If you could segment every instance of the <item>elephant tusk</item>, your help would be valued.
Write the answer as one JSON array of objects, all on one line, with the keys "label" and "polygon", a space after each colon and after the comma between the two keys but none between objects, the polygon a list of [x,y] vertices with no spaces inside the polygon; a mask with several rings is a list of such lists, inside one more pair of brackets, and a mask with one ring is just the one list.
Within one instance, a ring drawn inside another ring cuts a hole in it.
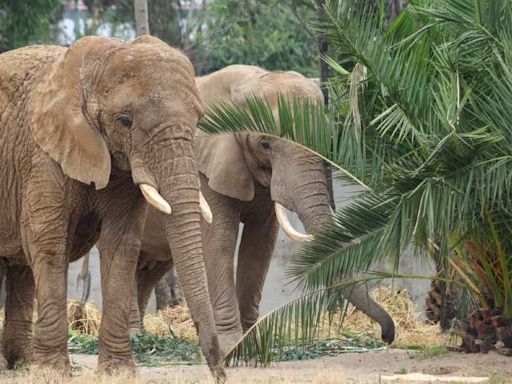
[{"label": "elephant tusk", "polygon": [[209,205],[203,195],[202,192],[199,192],[199,201],[201,213],[205,221],[209,224],[211,224],[213,219],[213,216],[210,208]]},{"label": "elephant tusk", "polygon": [[314,238],[312,235],[303,234],[294,229],[289,220],[286,212],[286,208],[279,203],[275,202],[275,210],[278,222],[286,234],[293,240],[299,242],[304,242],[310,241]]},{"label": "elephant tusk", "polygon": [[148,184],[140,184],[139,187],[144,197],[148,203],[158,210],[164,213],[169,214],[171,213],[171,207],[168,202],[164,199],[154,187]]}]

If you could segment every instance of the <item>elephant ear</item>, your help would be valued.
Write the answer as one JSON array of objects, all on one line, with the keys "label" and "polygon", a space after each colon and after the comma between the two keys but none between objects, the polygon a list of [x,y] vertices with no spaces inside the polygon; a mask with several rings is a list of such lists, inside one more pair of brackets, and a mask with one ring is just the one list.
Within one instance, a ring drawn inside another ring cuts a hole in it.
[{"label": "elephant ear", "polygon": [[208,179],[208,186],[217,192],[230,197],[244,201],[251,201],[254,197],[254,182],[245,161],[242,149],[235,135],[231,134],[226,135],[206,136],[196,136],[196,146],[198,154],[199,169]]},{"label": "elephant ear", "polygon": [[87,37],[79,40],[53,62],[41,76],[30,95],[29,106],[30,121],[35,142],[53,159],[59,163],[64,174],[74,179],[87,184],[94,183],[96,189],[101,189],[107,186],[110,177],[111,159],[106,143],[100,133],[98,118],[99,108],[98,101],[90,94],[110,54],[124,44],[120,40],[95,37]]}]

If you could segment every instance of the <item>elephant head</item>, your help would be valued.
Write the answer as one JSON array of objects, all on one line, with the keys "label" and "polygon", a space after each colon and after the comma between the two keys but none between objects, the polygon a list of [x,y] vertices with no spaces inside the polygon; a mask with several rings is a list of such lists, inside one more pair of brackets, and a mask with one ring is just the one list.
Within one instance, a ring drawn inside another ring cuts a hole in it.
[{"label": "elephant head", "polygon": [[[311,235],[301,233],[293,228],[287,218],[284,208],[296,212],[307,232],[312,235],[318,233],[324,224],[332,221],[332,215],[325,167],[322,159],[306,149],[278,138],[262,135],[241,133],[234,135],[198,138],[199,170],[208,177],[208,185],[214,190],[225,195],[244,201],[252,201],[255,191],[255,182],[268,187],[274,204],[278,221],[285,232],[293,239],[299,241],[308,241]],[[295,72],[269,72],[257,67],[238,65],[225,68],[207,77],[198,79],[198,85],[202,99],[209,105],[215,105],[222,101],[244,105],[248,97],[253,95],[265,98],[271,107],[275,117],[277,117],[279,95],[322,102],[323,98],[321,90],[314,82]],[[390,342],[394,339],[394,324],[389,315],[360,288],[354,288],[350,294],[349,301],[381,324],[383,340]]]},{"label": "elephant head", "polygon": [[[144,36],[128,44],[116,39],[93,37],[82,38],[58,57],[38,83],[31,97],[29,105],[34,140],[52,158],[59,163],[64,174],[83,183],[92,185],[97,189],[108,188],[110,174],[125,175],[138,185],[147,202],[166,214],[164,219],[166,234],[189,307],[198,331],[204,354],[213,372],[222,374],[221,358],[207,287],[203,261],[200,226],[200,199],[198,171],[193,139],[202,110],[196,86],[193,67],[186,56],[155,38]],[[209,217],[208,207],[203,204],[204,215]]]}]

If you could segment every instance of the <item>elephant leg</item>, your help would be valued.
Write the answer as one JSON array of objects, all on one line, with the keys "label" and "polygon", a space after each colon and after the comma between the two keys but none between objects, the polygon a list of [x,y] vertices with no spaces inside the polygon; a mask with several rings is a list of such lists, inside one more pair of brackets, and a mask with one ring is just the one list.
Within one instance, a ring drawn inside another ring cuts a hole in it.
[{"label": "elephant leg", "polygon": [[234,256],[240,221],[240,201],[216,193],[207,186],[207,182],[202,180],[202,191],[211,208],[214,219],[210,225],[202,221],[203,245],[203,251],[208,283],[208,288],[214,313],[214,317],[219,338],[220,347],[223,354],[227,353],[230,349],[242,336],[242,330],[240,322],[238,305],[236,297],[234,274]]},{"label": "elephant leg", "polygon": [[172,269],[173,263],[172,261],[157,261],[153,267],[146,267],[138,271],[137,279],[138,285],[138,304],[142,322],[153,288],[156,288],[157,283]]},{"label": "elephant leg", "polygon": [[32,324],[34,297],[34,280],[32,272],[29,266],[13,265],[7,267],[6,274],[6,292],[5,315],[2,340],[3,352],[5,358],[9,369],[13,369],[18,364],[27,364],[30,360],[32,332]]},{"label": "elephant leg", "polygon": [[99,370],[109,373],[114,373],[124,369],[134,373],[135,368],[130,341],[130,316],[136,269],[139,252],[146,206],[142,197],[137,191],[118,190],[114,189],[100,193],[103,223],[99,240],[97,245],[100,253],[100,261],[103,309],[103,313],[99,333],[99,353],[98,364]]},{"label": "elephant leg", "polygon": [[[38,316],[36,321],[32,349],[32,359],[35,367],[50,368],[64,374],[69,374],[71,370],[67,349],[68,328],[67,323],[67,281],[68,261],[69,219],[66,208],[60,205],[65,199],[62,193],[62,187],[57,190],[42,191],[38,189],[31,197],[30,207],[38,207],[35,212],[25,211],[27,215],[23,229],[27,247],[26,251],[27,257],[31,262],[36,295]],[[17,283],[26,284],[23,280]],[[39,186],[44,189],[44,185]]]},{"label": "elephant leg", "polygon": [[278,231],[278,226],[275,214],[270,204],[270,209],[262,209],[259,214],[253,215],[245,221],[242,237],[239,250],[236,280],[237,299],[240,313],[241,322],[244,333],[257,321],[259,314],[259,307],[262,291],[277,237]]},{"label": "elephant leg", "polygon": [[183,299],[183,294],[180,287],[176,273],[175,269],[171,268],[157,283],[155,286],[156,306],[157,310],[162,310],[168,307],[173,307],[179,304]]},{"label": "elephant leg", "polygon": [[130,336],[140,335],[144,332],[143,325],[143,318],[139,311],[138,301],[137,286],[137,282],[135,279],[132,289],[130,308],[129,325],[130,323]]},{"label": "elephant leg", "polygon": [[[6,270],[6,265],[5,260],[3,260],[0,256],[0,297],[1,297],[3,285],[4,277]],[[3,354],[3,346],[0,350],[0,373],[4,372],[7,368],[7,362]],[[0,305],[4,304],[0,300]],[[4,294],[5,296],[5,291]]]}]

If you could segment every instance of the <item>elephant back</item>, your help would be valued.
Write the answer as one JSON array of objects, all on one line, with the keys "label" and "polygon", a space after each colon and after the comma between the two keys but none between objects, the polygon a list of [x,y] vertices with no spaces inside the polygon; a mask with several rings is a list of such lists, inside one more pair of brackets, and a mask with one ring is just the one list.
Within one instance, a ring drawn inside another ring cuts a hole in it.
[{"label": "elephant back", "polygon": [[[11,100],[16,93],[21,91],[24,87],[31,84],[37,77],[37,73],[49,63],[54,61],[66,52],[66,48],[57,46],[39,45],[41,46],[30,46],[13,50],[0,54],[0,91],[4,97],[8,97]],[[0,105],[3,105],[5,100],[0,100]]]}]

